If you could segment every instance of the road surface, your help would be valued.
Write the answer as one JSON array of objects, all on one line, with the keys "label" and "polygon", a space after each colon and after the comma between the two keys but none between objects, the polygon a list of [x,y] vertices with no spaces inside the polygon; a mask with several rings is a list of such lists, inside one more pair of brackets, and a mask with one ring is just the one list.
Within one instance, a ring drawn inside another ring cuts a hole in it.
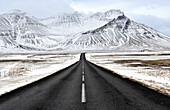
[{"label": "road surface", "polygon": [[81,54],[80,61],[67,68],[48,77],[34,83],[21,88],[6,94],[0,97],[0,110],[170,110],[170,97],[165,96],[143,86],[139,84],[123,78],[113,73],[88,62],[85,58],[85,54]]}]

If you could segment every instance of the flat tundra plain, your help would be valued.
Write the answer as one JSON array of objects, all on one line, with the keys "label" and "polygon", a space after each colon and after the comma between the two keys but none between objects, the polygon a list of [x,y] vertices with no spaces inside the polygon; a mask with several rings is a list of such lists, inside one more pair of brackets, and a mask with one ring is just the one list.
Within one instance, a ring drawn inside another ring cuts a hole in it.
[{"label": "flat tundra plain", "polygon": [[133,81],[140,83],[145,86],[147,87],[155,90],[166,95],[170,96],[170,52],[166,51],[163,51],[159,52],[124,52],[104,53],[90,53],[86,54],[86,56],[87,60],[99,66],[109,70],[113,72],[115,74],[117,74],[123,77],[123,78],[127,78]]},{"label": "flat tundra plain", "polygon": [[51,53],[49,54],[1,54],[0,57],[0,96],[3,94],[7,93],[16,89],[24,86],[39,80],[50,75],[54,74],[54,73],[63,69],[79,61],[80,55],[81,54],[68,54],[62,53],[58,54]]},{"label": "flat tundra plain", "polygon": [[[166,95],[170,96],[170,52],[168,51],[162,51],[160,52],[123,52],[101,53],[86,53],[86,59],[92,63],[109,70],[113,72],[113,74],[117,74],[123,77],[123,78],[127,78],[133,81],[140,83],[145,86],[155,90]],[[1,54],[0,57],[0,95],[11,91],[31,83],[48,76],[73,64],[79,61],[80,55],[81,54],[72,54],[70,53],[66,54],[64,53],[58,54],[51,53],[53,54]]]}]

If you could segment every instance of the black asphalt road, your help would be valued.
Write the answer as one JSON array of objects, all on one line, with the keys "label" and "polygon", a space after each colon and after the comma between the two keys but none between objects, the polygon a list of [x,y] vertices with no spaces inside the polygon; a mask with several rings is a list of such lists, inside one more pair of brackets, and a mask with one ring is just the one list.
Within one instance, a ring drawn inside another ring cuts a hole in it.
[{"label": "black asphalt road", "polygon": [[[170,110],[170,97],[165,96],[145,87],[140,84],[131,81],[127,79],[124,79],[117,75],[111,72],[97,66],[85,60],[85,56],[86,55],[82,54],[79,62],[78,62],[67,68],[48,77],[34,83],[26,86],[4,95],[0,97],[0,110]],[[85,83],[86,103],[81,103],[82,85],[82,68],[83,64],[85,68]]]}]

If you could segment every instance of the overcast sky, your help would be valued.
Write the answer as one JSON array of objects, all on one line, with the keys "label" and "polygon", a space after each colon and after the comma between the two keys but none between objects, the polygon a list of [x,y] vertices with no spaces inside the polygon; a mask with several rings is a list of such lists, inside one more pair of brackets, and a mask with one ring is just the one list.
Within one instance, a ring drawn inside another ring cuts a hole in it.
[{"label": "overcast sky", "polygon": [[14,9],[19,9],[24,11],[36,17],[43,18],[55,15],[60,12],[70,12],[79,11],[89,14],[87,13],[92,13],[100,11],[104,12],[105,11],[112,9],[119,9],[124,12],[126,16],[127,16],[135,21],[145,24],[158,30],[170,36],[170,16],[169,12],[170,8],[170,0],[0,0],[0,13],[2,14]]}]

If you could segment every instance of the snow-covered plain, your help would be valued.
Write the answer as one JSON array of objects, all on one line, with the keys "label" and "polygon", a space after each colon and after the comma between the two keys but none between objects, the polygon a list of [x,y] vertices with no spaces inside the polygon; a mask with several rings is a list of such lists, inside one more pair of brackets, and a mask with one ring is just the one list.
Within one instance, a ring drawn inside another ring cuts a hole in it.
[{"label": "snow-covered plain", "polygon": [[95,64],[106,69],[110,70],[124,78],[129,78],[129,79],[142,84],[145,86],[155,90],[166,95],[170,96],[170,52],[166,51],[162,52],[125,52],[105,53],[90,53],[86,54],[86,59]]},{"label": "snow-covered plain", "polygon": [[41,79],[55,73],[56,72],[61,70],[73,64],[78,61],[79,61],[80,55],[81,54],[10,54],[1,54],[0,57],[0,95],[4,94],[11,91],[26,85]]}]

